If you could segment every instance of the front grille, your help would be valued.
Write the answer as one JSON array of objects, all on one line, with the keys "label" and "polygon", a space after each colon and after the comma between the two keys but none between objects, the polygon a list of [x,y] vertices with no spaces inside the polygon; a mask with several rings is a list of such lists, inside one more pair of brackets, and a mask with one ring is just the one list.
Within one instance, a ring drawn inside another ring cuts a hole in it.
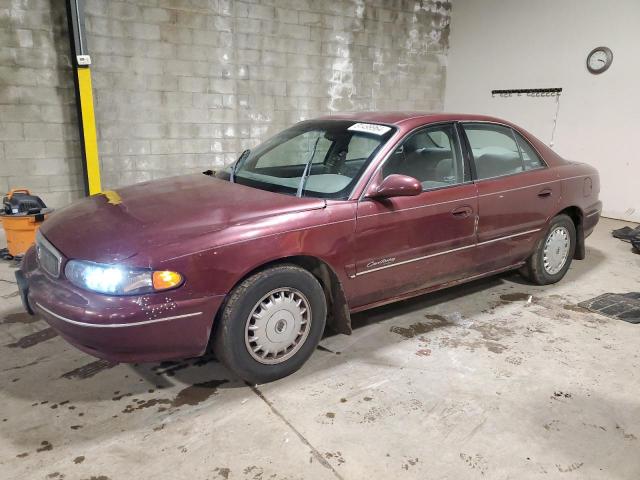
[{"label": "front grille", "polygon": [[54,277],[58,277],[60,273],[60,268],[62,261],[62,256],[48,240],[38,231],[36,238],[36,252],[39,266],[46,272]]}]

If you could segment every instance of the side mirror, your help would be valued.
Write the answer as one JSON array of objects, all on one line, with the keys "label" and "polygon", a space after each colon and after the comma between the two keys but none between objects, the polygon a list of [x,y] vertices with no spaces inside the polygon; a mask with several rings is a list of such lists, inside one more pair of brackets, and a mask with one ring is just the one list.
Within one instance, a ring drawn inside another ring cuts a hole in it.
[{"label": "side mirror", "polygon": [[387,198],[403,196],[415,196],[422,193],[422,185],[417,179],[406,175],[392,174],[385,178],[375,191],[368,195],[371,198]]}]

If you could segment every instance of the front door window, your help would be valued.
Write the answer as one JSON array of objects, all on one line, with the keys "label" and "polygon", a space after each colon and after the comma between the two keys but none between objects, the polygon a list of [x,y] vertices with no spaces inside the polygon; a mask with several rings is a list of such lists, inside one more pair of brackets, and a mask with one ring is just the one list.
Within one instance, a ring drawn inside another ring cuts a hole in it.
[{"label": "front door window", "polygon": [[456,133],[452,125],[444,125],[423,129],[411,135],[396,149],[383,168],[383,177],[393,174],[401,174],[413,177],[420,181],[424,191],[440,188],[463,183],[468,180],[465,170]]}]

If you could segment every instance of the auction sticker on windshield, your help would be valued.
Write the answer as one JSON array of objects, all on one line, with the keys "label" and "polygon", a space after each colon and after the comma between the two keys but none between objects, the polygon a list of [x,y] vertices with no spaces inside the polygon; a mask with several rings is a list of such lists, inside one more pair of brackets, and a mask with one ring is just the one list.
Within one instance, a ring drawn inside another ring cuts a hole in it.
[{"label": "auction sticker on windshield", "polygon": [[387,126],[377,124],[361,123],[357,123],[347,128],[351,131],[356,131],[378,135],[382,135],[388,132],[391,128]]}]

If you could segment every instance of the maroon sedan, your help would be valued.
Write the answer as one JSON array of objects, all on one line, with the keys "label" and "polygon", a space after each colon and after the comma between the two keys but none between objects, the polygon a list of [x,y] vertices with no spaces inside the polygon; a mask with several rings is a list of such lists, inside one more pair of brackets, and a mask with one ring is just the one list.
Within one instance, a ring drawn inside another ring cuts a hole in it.
[{"label": "maroon sedan", "polygon": [[327,117],[298,123],[252,150],[244,152],[234,165],[220,172],[182,176],[137,185],[93,196],[55,213],[43,224],[35,246],[26,255],[17,276],[26,310],[38,313],[68,341],[94,356],[125,362],[153,361],[203,355],[211,345],[218,358],[240,377],[261,384],[297,371],[315,349],[327,324],[339,333],[351,333],[349,314],[514,268],[538,285],[555,283],[564,276],[572,260],[585,258],[585,239],[597,224],[601,208],[598,171],[587,165],[564,160],[530,134],[506,121],[483,116],[409,113],[362,113]]}]

